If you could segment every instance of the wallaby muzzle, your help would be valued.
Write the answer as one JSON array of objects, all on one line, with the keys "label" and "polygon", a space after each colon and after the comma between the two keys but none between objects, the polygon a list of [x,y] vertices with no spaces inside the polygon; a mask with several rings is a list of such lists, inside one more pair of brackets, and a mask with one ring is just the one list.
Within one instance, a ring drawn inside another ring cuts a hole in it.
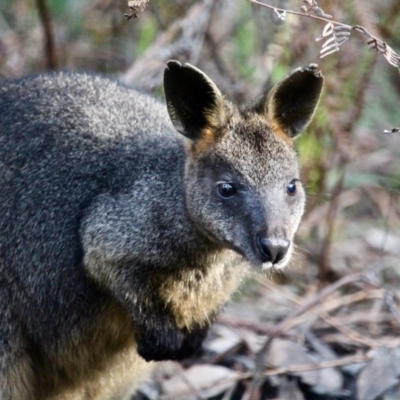
[{"label": "wallaby muzzle", "polygon": [[290,246],[290,241],[286,239],[270,238],[263,232],[257,235],[257,243],[260,253],[263,264],[267,263],[271,263],[273,265],[281,263],[285,258],[288,253]]}]

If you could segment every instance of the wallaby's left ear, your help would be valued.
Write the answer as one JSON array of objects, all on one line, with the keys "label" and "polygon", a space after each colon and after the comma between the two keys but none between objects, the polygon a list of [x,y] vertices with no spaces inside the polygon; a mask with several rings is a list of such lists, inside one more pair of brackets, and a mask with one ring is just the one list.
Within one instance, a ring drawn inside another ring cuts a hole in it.
[{"label": "wallaby's left ear", "polygon": [[317,64],[312,64],[307,67],[302,68],[298,68],[278,82],[270,91],[263,96],[261,100],[255,108],[257,112],[262,113],[267,116],[273,130],[280,131],[293,138],[303,132],[311,120],[319,100],[323,85],[323,75],[317,68]]},{"label": "wallaby's left ear", "polygon": [[223,125],[225,120],[225,112],[223,96],[219,90],[209,77],[197,68],[189,64],[183,65],[177,61],[168,61],[164,74],[164,89],[169,115],[176,129],[185,136],[197,142],[202,141],[212,142],[217,136],[220,129]]}]

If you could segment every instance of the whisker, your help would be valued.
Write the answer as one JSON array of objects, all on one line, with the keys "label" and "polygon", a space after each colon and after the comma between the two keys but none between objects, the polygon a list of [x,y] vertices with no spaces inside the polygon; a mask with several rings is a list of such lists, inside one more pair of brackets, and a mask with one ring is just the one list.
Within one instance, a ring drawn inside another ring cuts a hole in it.
[{"label": "whisker", "polygon": [[[294,254],[301,254],[303,252],[307,253],[312,256],[314,255],[310,250],[304,247],[302,247],[294,243],[293,246],[294,246],[293,251]],[[300,251],[297,251],[298,250]]]},{"label": "whisker", "polygon": [[309,197],[320,199],[332,200],[333,196],[331,193],[312,193],[306,192],[306,196]]}]

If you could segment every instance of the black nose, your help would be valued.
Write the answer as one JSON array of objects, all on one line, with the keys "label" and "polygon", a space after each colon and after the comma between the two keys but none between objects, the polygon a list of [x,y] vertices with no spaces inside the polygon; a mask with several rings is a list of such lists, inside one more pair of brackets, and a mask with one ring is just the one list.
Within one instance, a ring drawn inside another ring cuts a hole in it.
[{"label": "black nose", "polygon": [[285,239],[267,238],[262,236],[264,235],[259,235],[258,242],[263,262],[271,262],[272,264],[276,264],[283,260],[287,253],[291,242]]}]

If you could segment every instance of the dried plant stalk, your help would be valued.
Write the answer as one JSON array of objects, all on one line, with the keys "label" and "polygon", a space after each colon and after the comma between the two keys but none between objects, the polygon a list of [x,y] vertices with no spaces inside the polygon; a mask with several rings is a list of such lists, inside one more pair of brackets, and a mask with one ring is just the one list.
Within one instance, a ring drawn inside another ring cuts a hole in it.
[{"label": "dried plant stalk", "polygon": [[349,39],[350,35],[351,28],[347,26],[340,26],[342,25],[335,26],[330,22],[326,24],[321,36],[317,37],[316,42],[321,40],[326,39],[321,48],[320,55],[320,59],[334,52],[339,51],[340,47]]},{"label": "dried plant stalk", "polygon": [[292,14],[320,20],[327,22],[324,28],[322,35],[316,39],[317,41],[329,37],[323,44],[320,53],[320,57],[322,58],[337,51],[349,38],[352,30],[359,32],[370,39],[368,42],[371,50],[375,50],[386,58],[389,64],[400,69],[400,55],[395,52],[388,44],[370,33],[367,29],[360,25],[352,26],[337,21],[331,20],[332,16],[326,13],[320,8],[315,0],[303,0],[305,4],[301,8],[302,11],[298,11],[280,8],[267,4],[261,2],[257,0],[249,0],[250,2],[272,10],[284,21],[287,14]]}]

